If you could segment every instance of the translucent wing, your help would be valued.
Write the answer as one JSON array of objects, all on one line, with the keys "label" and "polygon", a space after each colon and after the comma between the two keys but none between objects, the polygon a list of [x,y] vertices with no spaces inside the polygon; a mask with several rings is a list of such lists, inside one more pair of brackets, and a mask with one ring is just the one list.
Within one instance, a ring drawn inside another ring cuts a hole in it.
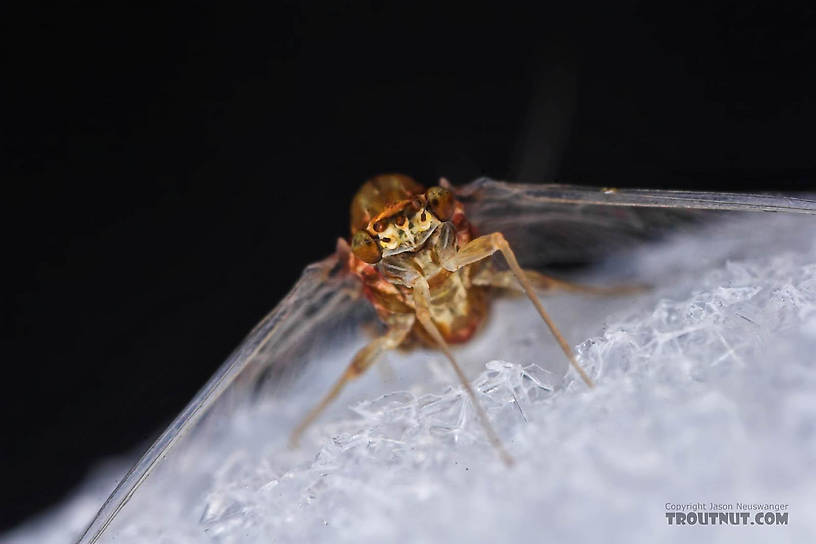
[{"label": "translucent wing", "polygon": [[816,195],[801,196],[628,189],[614,190],[570,185],[550,184],[535,185],[499,182],[484,178],[457,189],[457,195],[465,203],[468,217],[480,233],[502,231],[514,247],[526,266],[541,268],[563,265],[578,265],[591,263],[622,249],[679,228],[732,214],[724,212],[755,212],[759,211],[816,214]]},{"label": "translucent wing", "polygon": [[530,205],[537,204],[565,204],[657,208],[673,208],[703,210],[763,211],[816,214],[816,201],[814,195],[753,194],[745,193],[712,192],[636,189],[614,189],[558,184],[523,184],[503,182],[482,178],[460,188],[462,196],[471,197],[476,195],[489,206],[496,207],[510,199]]},{"label": "translucent wing", "polygon": [[[285,375],[292,372],[297,364],[307,357],[309,351],[331,348],[330,342],[344,338],[344,330],[358,325],[370,311],[365,300],[359,297],[359,281],[346,271],[347,247],[342,243],[335,254],[324,260],[307,267],[291,291],[251,332],[117,486],[81,539],[81,543],[95,543],[116,515],[174,446],[205,417],[209,417],[216,407],[216,402],[223,406],[225,396],[240,401],[250,400],[263,385],[285,382]],[[227,402],[229,409],[235,409],[235,402]]]}]

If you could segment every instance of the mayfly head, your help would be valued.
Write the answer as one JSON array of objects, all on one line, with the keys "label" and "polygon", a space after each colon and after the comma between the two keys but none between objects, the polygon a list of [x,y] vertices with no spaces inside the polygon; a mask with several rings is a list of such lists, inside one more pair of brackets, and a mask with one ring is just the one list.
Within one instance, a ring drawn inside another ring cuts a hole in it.
[{"label": "mayfly head", "polygon": [[352,250],[359,259],[371,264],[378,262],[381,258],[406,252],[418,251],[438,227],[452,216],[455,203],[453,195],[449,190],[441,187],[433,187],[426,191],[423,187],[407,176],[395,174],[386,174],[367,181],[358,192],[352,203]]}]

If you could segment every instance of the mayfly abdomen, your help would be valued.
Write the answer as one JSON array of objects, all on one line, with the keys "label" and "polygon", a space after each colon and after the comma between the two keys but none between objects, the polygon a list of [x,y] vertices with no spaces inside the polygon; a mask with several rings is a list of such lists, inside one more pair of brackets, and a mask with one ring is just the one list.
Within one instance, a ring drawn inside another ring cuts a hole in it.
[{"label": "mayfly abdomen", "polygon": [[[432,319],[446,340],[451,343],[463,343],[471,338],[485,319],[488,309],[487,294],[482,286],[469,285],[466,279],[469,269],[464,269],[451,273],[441,272],[429,280],[430,285],[431,303],[430,308]],[[428,345],[433,346],[433,342],[421,327],[414,327],[414,334]],[[440,277],[444,278],[437,283],[433,281]]]}]

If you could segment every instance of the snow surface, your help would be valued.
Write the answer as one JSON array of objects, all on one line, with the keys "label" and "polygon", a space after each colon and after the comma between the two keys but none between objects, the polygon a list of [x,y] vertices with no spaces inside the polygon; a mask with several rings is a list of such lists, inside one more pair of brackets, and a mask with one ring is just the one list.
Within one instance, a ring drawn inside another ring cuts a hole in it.
[{"label": "snow surface", "polygon": [[[681,235],[627,257],[625,271],[651,283],[655,289],[637,296],[606,298],[560,295],[545,297],[545,305],[576,347],[581,362],[598,381],[590,391],[567,366],[529,302],[521,296],[497,300],[484,332],[455,353],[468,365],[475,389],[516,464],[508,470],[488,444],[470,403],[438,352],[389,353],[381,367],[352,385],[307,434],[300,449],[291,451],[285,445],[289,430],[337,376],[364,338],[308,369],[295,389],[234,414],[217,436],[192,442],[177,458],[172,470],[159,471],[133,498],[101,542],[214,543],[623,541],[630,542],[803,542],[816,540],[816,351],[816,224],[812,218],[761,214]],[[61,544],[75,541],[124,470],[121,462],[99,472],[66,504],[0,538],[3,543]],[[788,526],[668,526],[666,503],[788,503]],[[611,270],[598,270],[588,281],[610,276]]]}]

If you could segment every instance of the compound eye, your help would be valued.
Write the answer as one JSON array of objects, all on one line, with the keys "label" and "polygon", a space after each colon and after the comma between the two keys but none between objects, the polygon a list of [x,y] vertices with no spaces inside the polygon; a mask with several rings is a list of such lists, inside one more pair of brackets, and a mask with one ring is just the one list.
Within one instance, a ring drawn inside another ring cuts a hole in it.
[{"label": "compound eye", "polygon": [[438,186],[429,188],[425,195],[430,209],[435,216],[440,220],[444,222],[450,220],[453,214],[455,201],[452,193],[447,189]]},{"label": "compound eye", "polygon": [[351,242],[351,248],[354,255],[361,260],[369,264],[374,264],[380,261],[382,254],[380,247],[370,235],[364,231],[359,231],[353,235]]}]

